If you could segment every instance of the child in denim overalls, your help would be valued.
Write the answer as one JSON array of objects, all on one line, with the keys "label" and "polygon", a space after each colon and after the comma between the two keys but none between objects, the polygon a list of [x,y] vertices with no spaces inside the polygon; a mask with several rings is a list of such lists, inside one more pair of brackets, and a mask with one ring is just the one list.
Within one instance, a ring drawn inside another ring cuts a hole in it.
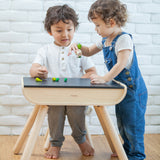
[{"label": "child in denim overalls", "polygon": [[[98,43],[93,45],[90,47],[86,47],[82,45],[82,54],[86,56],[90,56],[95,54],[103,49],[104,60],[107,68],[108,68],[108,72],[105,76],[91,75],[91,83],[104,83],[109,81],[113,79],[113,78],[123,83],[127,86],[127,92],[126,96],[123,101],[116,105],[116,114],[119,132],[124,142],[123,146],[129,160],[145,160],[144,145],[145,116],[147,100],[147,91],[146,86],[139,69],[135,49],[132,40],[132,36],[127,33],[122,31],[121,27],[124,25],[127,20],[126,6],[122,4],[117,0],[99,0],[92,4],[89,12],[88,17],[95,25],[95,29],[102,38],[101,44]],[[76,44],[72,44],[70,50],[77,50]],[[115,152],[112,156],[116,156]],[[68,53],[71,54],[71,51]]]}]

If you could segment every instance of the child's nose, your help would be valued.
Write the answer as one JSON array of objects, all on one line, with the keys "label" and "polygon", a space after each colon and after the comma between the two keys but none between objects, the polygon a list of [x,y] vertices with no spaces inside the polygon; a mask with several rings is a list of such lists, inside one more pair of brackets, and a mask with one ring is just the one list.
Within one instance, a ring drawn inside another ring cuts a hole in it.
[{"label": "child's nose", "polygon": [[67,31],[64,31],[62,35],[63,37],[67,37],[68,33]]}]

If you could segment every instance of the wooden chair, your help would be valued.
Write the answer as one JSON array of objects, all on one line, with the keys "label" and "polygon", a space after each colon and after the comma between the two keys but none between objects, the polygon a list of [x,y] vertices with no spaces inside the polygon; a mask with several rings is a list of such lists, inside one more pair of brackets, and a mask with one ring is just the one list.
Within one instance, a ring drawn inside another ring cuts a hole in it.
[{"label": "wooden chair", "polygon": [[[49,140],[50,136],[49,132],[49,128],[48,128],[44,137],[44,142],[45,140],[44,146],[44,150],[47,151],[48,151],[48,150],[50,146],[50,141]],[[87,140],[94,149],[93,143],[91,137],[90,133],[89,135],[88,127],[87,123],[85,123],[86,133],[87,131],[86,138]],[[86,110],[85,114],[88,115],[92,112],[92,108],[90,107],[89,106]]]},{"label": "wooden chair", "polygon": [[[18,138],[18,140],[17,140],[13,150],[14,154],[19,154],[20,151],[25,142],[30,131],[32,127],[33,126],[32,132],[36,133],[39,132],[40,128],[35,127],[33,127],[38,125],[35,124],[40,123],[41,123],[40,127],[41,126],[46,115],[48,110],[48,106],[43,106],[43,108],[40,107],[42,106],[36,105],[35,106],[26,123],[23,129],[21,134]],[[49,137],[50,137],[49,133],[49,129],[47,129],[47,131],[44,137],[45,142],[44,145],[44,149],[47,151],[49,148]],[[86,137],[91,146],[93,147],[93,143],[92,142],[91,137],[88,131],[87,124],[85,125],[87,133]],[[41,121],[36,121],[36,117],[40,117]],[[38,114],[41,113],[41,109],[46,110],[42,113],[44,114]],[[36,141],[36,139],[33,139],[33,141]],[[28,144],[28,146],[33,146],[29,144]],[[32,138],[31,136],[30,138]],[[33,125],[34,124],[34,126]]]}]

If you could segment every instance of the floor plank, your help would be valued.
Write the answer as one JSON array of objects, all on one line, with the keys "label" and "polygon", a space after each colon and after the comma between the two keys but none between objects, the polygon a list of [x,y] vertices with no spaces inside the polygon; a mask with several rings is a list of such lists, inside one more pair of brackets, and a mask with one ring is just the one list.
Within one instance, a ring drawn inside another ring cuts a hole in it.
[{"label": "floor plank", "polygon": [[[107,142],[104,135],[93,135],[92,138],[95,149],[95,156],[91,157],[88,157],[82,156],[80,151],[77,145],[74,141],[71,136],[65,136],[66,138],[62,148],[59,160],[118,160],[118,158],[112,158],[110,157],[111,153],[111,151]],[[23,149],[21,151],[19,155],[14,155],[12,150],[14,145],[15,144],[18,137],[16,136],[0,136],[0,160],[20,160]],[[146,160],[159,160],[160,158],[160,153],[159,155],[160,147],[160,134],[156,134],[152,135],[145,135],[145,142],[146,154],[147,156]],[[43,149],[44,137],[40,136],[42,137],[38,137],[38,138],[35,149],[34,150],[31,157],[31,160],[45,160],[47,159],[43,157],[44,153],[45,153]]]}]

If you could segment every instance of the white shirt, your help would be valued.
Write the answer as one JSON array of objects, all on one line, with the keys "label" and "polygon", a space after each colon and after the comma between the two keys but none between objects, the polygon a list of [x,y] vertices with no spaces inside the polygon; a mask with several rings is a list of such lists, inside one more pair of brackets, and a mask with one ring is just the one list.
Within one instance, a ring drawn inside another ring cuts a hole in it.
[{"label": "white shirt", "polygon": [[[131,50],[130,55],[128,59],[128,60],[127,64],[125,68],[129,69],[132,63],[133,55],[133,42],[131,38],[128,34],[124,34],[120,36],[117,40],[115,44],[115,51],[116,55],[117,55],[119,51],[126,49],[130,49]],[[100,49],[102,49],[103,45],[102,47],[102,41],[100,41],[96,43],[97,47]]]},{"label": "white shirt", "polygon": [[81,58],[77,58],[77,55],[73,53],[72,55],[68,56],[69,46],[68,47],[64,47],[58,46],[53,43],[44,46],[38,50],[38,52],[33,62],[33,63],[37,63],[43,66],[46,66],[48,70],[48,77],[57,77],[62,78],[66,77],[71,78],[80,78],[84,73],[84,71],[94,66],[93,62],[90,59],[90,58],[82,56]]}]

